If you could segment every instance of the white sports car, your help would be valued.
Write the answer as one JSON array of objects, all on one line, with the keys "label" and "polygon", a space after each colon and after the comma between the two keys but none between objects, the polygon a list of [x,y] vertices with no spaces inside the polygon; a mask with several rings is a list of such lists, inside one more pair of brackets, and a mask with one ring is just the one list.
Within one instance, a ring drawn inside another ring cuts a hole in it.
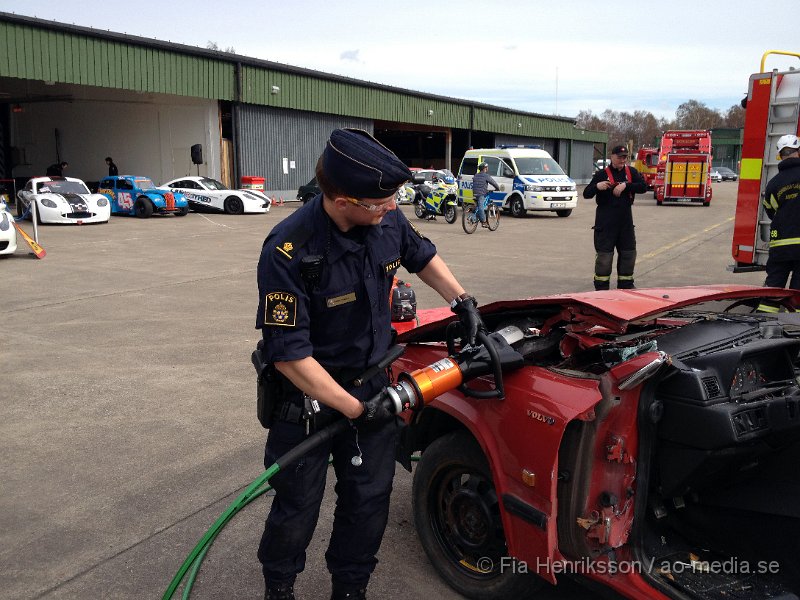
[{"label": "white sports car", "polygon": [[83,224],[108,222],[111,212],[110,202],[103,194],[92,194],[83,181],[76,178],[51,176],[53,177],[35,177],[28,181],[24,188],[17,193],[17,212],[19,217],[27,213],[30,218],[31,205],[35,202],[39,222],[55,224]]},{"label": "white sports car", "polygon": [[17,242],[16,229],[13,223],[14,216],[7,210],[6,203],[0,199],[0,255],[11,255],[17,250]]},{"label": "white sports car", "polygon": [[191,208],[196,211],[205,211],[224,212],[230,214],[257,213],[268,213],[272,201],[264,193],[257,190],[231,190],[215,179],[198,176],[187,176],[167,182],[165,186],[180,191],[187,199]]}]

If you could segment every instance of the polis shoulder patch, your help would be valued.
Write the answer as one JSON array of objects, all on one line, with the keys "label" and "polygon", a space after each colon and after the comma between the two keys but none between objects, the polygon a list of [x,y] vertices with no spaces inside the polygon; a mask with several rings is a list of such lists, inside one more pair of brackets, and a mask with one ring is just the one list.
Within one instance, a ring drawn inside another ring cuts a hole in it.
[{"label": "polis shoulder patch", "polygon": [[293,294],[285,292],[269,292],[265,295],[264,324],[269,325],[292,327],[296,326],[297,297]]},{"label": "polis shoulder patch", "polygon": [[413,223],[409,221],[409,224],[413,231],[422,239],[427,239]]}]

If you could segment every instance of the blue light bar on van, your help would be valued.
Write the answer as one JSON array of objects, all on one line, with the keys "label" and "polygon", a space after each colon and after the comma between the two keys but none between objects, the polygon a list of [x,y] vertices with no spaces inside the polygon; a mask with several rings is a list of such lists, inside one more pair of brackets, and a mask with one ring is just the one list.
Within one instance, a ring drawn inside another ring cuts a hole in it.
[{"label": "blue light bar on van", "polygon": [[542,149],[542,146],[537,144],[533,144],[535,145],[501,145],[496,148],[502,149],[519,148],[538,149]]}]

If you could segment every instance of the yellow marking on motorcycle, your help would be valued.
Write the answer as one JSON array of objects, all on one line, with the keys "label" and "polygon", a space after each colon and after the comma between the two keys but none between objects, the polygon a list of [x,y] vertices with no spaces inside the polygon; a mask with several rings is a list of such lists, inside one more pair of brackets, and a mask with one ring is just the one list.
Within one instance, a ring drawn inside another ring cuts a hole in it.
[{"label": "yellow marking on motorcycle", "polygon": [[652,258],[675,247],[701,235],[709,232],[734,220],[734,217],[730,217],[721,222],[708,227],[699,232],[692,234],[670,244],[661,247],[654,251],[642,256],[642,259]]},{"label": "yellow marking on motorcycle", "polygon": [[756,180],[760,181],[762,173],[762,168],[763,160],[756,158],[744,158],[741,160],[740,171],[740,180]]}]

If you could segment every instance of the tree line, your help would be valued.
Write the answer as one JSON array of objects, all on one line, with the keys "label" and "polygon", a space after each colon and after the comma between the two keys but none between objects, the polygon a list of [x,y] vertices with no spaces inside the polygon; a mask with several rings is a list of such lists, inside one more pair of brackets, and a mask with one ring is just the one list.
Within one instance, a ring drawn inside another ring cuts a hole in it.
[{"label": "tree line", "polygon": [[703,103],[696,100],[688,100],[677,107],[674,119],[656,118],[651,112],[639,110],[632,112],[606,110],[597,116],[590,110],[580,111],[576,118],[576,123],[579,128],[608,132],[610,144],[632,142],[631,150],[635,153],[641,146],[659,146],[662,133],[667,130],[688,130],[697,129],[704,130],[718,128],[743,128],[745,110],[739,105],[733,105],[724,113],[719,110],[710,108]]}]

